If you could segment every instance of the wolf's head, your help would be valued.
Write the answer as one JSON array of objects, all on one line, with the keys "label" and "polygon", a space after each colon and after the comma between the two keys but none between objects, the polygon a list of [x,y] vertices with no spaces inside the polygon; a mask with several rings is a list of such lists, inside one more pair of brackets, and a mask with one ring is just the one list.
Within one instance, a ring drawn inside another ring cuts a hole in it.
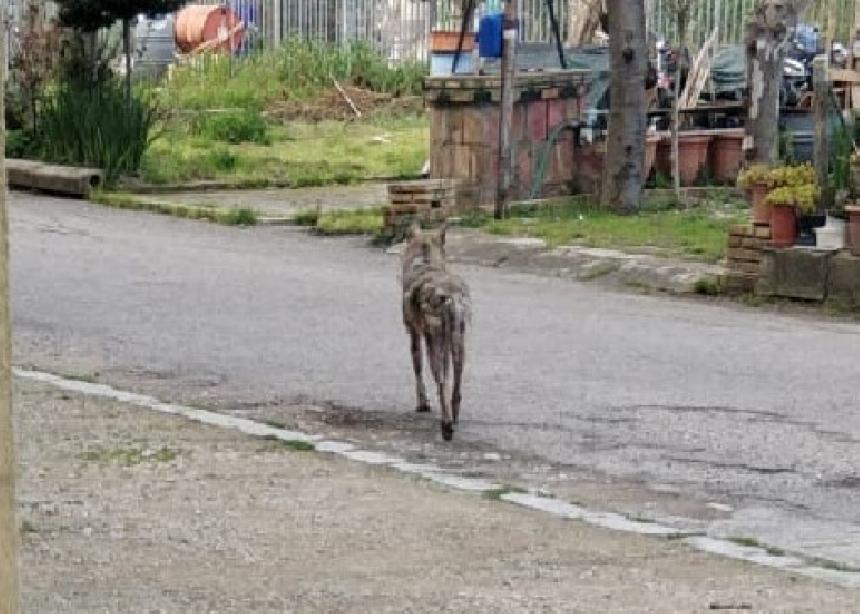
[{"label": "wolf's head", "polygon": [[410,273],[420,267],[430,267],[440,270],[445,270],[445,241],[447,226],[443,225],[438,231],[423,231],[418,223],[413,223],[407,234],[405,247],[402,258],[403,278],[407,279]]}]

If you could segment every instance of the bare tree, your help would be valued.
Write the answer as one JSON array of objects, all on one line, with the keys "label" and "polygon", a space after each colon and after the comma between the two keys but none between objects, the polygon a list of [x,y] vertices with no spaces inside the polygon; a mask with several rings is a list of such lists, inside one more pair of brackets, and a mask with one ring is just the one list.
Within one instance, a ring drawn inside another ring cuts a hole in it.
[{"label": "bare tree", "polygon": [[631,213],[638,210],[644,181],[645,142],[647,126],[647,103],[645,86],[648,62],[645,7],[644,0],[608,0],[608,25],[610,41],[610,63],[611,85],[607,151],[601,195],[601,204],[622,213]]}]

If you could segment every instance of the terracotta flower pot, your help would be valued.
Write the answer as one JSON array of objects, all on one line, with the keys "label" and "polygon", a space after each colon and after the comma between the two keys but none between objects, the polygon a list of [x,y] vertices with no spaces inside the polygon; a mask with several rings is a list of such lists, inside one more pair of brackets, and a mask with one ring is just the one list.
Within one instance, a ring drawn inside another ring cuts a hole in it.
[{"label": "terracotta flower pot", "polygon": [[744,162],[743,142],[744,134],[744,129],[729,129],[716,133],[711,146],[710,159],[710,165],[713,176],[719,181],[725,183],[734,181]]},{"label": "terracotta flower pot", "polygon": [[772,211],[772,206],[768,204],[766,199],[769,189],[766,184],[755,184],[749,190],[749,194],[752,210],[753,225],[768,225],[771,223]]},{"label": "terracotta flower pot", "polygon": [[856,256],[860,256],[860,206],[848,206],[844,208],[848,216],[847,230],[849,246],[851,253]]},{"label": "terracotta flower pot", "polygon": [[[460,31],[431,31],[430,47],[432,52],[437,52],[456,53],[460,35]],[[464,36],[462,50],[463,53],[469,53],[474,49],[475,39],[474,33],[466,32]]]},{"label": "terracotta flower pot", "polygon": [[797,233],[797,223],[795,206],[772,206],[771,226],[772,246],[779,248],[791,247],[795,244]]},{"label": "terracotta flower pot", "polygon": [[689,133],[680,132],[679,137],[679,171],[682,185],[689,186],[694,185],[701,172],[705,167],[707,161],[708,147],[713,136],[693,132]]}]

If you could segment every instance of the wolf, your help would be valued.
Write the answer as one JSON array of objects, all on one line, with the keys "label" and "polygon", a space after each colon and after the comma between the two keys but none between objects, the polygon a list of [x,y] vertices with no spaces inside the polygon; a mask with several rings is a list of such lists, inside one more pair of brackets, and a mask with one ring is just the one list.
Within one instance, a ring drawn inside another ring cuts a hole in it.
[{"label": "wolf", "polygon": [[441,417],[441,431],[444,441],[450,441],[460,413],[462,376],[465,362],[465,342],[466,330],[471,320],[471,302],[469,288],[463,279],[447,271],[445,255],[446,224],[437,231],[423,232],[419,224],[413,224],[407,233],[406,244],[402,255],[401,270],[403,320],[411,341],[411,351],[415,380],[418,412],[430,412],[422,372],[422,343],[426,348],[426,355],[438,392]]}]

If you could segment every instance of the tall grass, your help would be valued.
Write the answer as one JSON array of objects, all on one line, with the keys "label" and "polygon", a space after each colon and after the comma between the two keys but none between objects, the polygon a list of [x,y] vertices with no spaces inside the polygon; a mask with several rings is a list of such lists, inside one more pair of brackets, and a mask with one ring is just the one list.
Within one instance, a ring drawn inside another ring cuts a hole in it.
[{"label": "tall grass", "polygon": [[187,109],[204,110],[237,108],[261,110],[273,99],[308,99],[333,86],[332,76],[344,85],[348,84],[400,96],[420,94],[423,78],[427,71],[425,63],[406,62],[390,67],[386,59],[365,42],[335,44],[291,38],[278,48],[261,51],[239,62],[216,56],[208,56],[201,59],[199,65],[178,68],[163,91],[161,102],[166,109]]},{"label": "tall grass", "polygon": [[154,121],[154,110],[146,100],[138,96],[126,101],[122,84],[114,79],[107,79],[89,87],[73,82],[61,84],[45,102],[39,117],[39,158],[55,163],[87,166],[103,169],[107,185],[113,185],[121,174],[138,170],[148,145]]}]

